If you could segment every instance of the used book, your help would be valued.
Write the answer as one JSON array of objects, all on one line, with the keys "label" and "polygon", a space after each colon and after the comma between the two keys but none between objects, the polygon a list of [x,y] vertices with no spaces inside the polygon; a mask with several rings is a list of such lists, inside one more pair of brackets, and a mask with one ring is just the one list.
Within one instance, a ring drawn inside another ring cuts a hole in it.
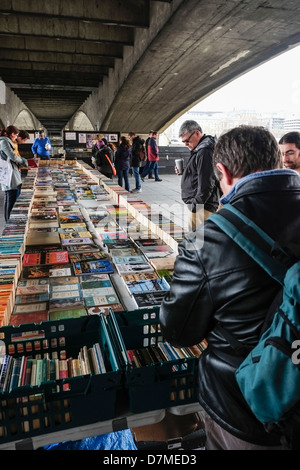
[{"label": "used book", "polygon": [[84,261],[77,262],[73,263],[73,266],[75,275],[93,274],[100,273],[113,273],[114,269],[112,265],[109,260],[103,259],[102,260]]},{"label": "used book", "polygon": [[22,262],[23,266],[32,266],[45,265],[63,263],[69,263],[68,251],[42,251],[34,253],[25,253],[23,257],[23,261]]}]

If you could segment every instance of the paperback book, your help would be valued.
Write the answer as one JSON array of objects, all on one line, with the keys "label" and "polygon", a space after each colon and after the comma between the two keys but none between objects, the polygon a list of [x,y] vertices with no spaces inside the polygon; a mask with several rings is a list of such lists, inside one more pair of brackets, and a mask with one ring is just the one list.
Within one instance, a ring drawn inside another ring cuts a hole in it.
[{"label": "paperback book", "polygon": [[23,266],[33,266],[44,265],[65,263],[69,263],[68,251],[39,251],[41,252],[29,253],[25,253],[23,257],[23,261],[22,262]]},{"label": "paperback book", "polygon": [[109,260],[104,259],[102,260],[86,261],[82,261],[73,263],[74,272],[76,276],[80,275],[102,273],[113,273],[114,269],[112,265]]},{"label": "paperback book", "polygon": [[154,292],[153,292],[133,294],[133,296],[138,306],[138,308],[144,308],[156,306],[161,305],[161,303],[167,292],[168,291],[156,291]]},{"label": "paperback book", "polygon": [[37,294],[48,293],[49,291],[49,280],[47,279],[31,279],[27,280],[19,280],[16,290],[16,295],[21,295]]},{"label": "paperback book", "polygon": [[163,291],[167,291],[171,288],[167,282],[164,278],[158,278],[156,279],[147,280],[133,281],[128,281],[127,280],[126,285],[128,289],[131,294],[136,294],[146,292]]},{"label": "paperback book", "polygon": [[71,265],[64,264],[60,265],[49,265],[33,266],[23,267],[21,275],[23,279],[27,279],[46,278],[56,277],[71,276],[72,272]]}]

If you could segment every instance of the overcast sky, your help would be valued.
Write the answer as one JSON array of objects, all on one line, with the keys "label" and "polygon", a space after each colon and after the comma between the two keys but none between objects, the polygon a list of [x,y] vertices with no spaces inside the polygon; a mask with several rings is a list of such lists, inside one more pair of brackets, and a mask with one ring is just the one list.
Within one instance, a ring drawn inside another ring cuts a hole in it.
[{"label": "overcast sky", "polygon": [[216,110],[227,111],[235,109],[244,109],[267,112],[287,113],[300,118],[300,78],[299,74],[300,52],[300,46],[297,47],[275,58],[251,71],[222,88],[195,106],[195,109],[202,111]]}]

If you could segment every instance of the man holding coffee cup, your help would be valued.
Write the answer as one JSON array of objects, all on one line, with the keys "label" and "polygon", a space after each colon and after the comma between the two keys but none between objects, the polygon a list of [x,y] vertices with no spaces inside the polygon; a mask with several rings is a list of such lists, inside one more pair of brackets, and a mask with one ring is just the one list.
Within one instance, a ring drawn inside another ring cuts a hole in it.
[{"label": "man holding coffee cup", "polygon": [[[189,210],[189,230],[193,230],[213,213],[217,210],[221,193],[219,183],[214,172],[212,159],[215,143],[215,139],[213,136],[204,134],[200,125],[195,120],[186,120],[181,126],[179,130],[179,136],[184,144],[192,151],[185,167],[182,171],[181,188],[181,196],[183,201],[187,206]],[[181,174],[180,167],[176,166],[181,163],[177,161],[175,167],[175,174]]]}]

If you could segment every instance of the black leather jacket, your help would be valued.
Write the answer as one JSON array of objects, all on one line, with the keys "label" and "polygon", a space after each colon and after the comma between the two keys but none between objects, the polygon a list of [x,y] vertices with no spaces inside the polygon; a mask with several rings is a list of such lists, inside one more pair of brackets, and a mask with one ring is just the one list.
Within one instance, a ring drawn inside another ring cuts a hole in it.
[{"label": "black leather jacket", "polygon": [[212,156],[215,144],[215,138],[209,135],[204,135],[196,147],[191,153],[183,173],[181,181],[181,196],[184,203],[189,205],[189,209],[193,212],[197,211],[196,205],[199,204],[204,205],[205,209],[211,212],[217,211],[220,194],[218,181],[216,179],[213,168]]},{"label": "black leather jacket", "polygon": [[[196,240],[194,232],[190,233],[179,246],[179,253],[175,263],[175,269],[170,291],[163,300],[160,310],[160,319],[163,336],[175,346],[186,346],[195,344],[206,338],[209,345],[199,361],[199,402],[211,417],[230,433],[246,441],[262,445],[277,445],[277,439],[267,434],[248,408],[239,390],[234,376],[235,368],[230,361],[236,355],[222,335],[215,331],[216,325],[220,323],[239,340],[254,346],[258,340],[258,336],[269,306],[279,288],[278,284],[208,218],[204,225],[204,240],[203,245],[200,231]],[[289,250],[296,258],[300,260],[300,177],[295,171],[281,172],[250,180],[238,189],[230,202],[251,219],[274,239]]]}]

